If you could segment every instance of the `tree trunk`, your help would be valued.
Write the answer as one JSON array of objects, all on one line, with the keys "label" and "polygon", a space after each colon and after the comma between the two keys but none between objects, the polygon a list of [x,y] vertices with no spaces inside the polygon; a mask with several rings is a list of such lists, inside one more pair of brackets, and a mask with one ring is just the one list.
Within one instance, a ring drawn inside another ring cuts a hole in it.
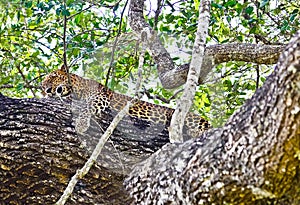
[{"label": "tree trunk", "polygon": [[281,56],[274,72],[267,80],[262,88],[258,89],[254,96],[243,105],[229,120],[223,128],[211,130],[198,138],[190,140],[182,144],[168,144],[136,167],[125,182],[126,188],[135,199],[137,204],[265,204],[300,204],[300,32],[298,32]]}]

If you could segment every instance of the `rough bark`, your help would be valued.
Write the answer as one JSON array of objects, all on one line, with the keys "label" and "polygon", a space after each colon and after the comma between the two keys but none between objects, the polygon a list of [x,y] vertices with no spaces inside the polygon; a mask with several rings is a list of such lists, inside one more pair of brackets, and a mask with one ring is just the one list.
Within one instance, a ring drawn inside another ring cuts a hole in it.
[{"label": "rough bark", "polygon": [[[76,134],[73,124],[73,113],[70,112],[70,107],[60,101],[41,99],[13,99],[0,95],[0,182],[0,202],[6,204],[52,204],[57,200],[64,190],[69,180],[73,176],[77,169],[81,168],[88,158],[90,152],[94,147],[102,133],[94,123],[88,133],[92,135],[80,136]],[[116,130],[111,137],[111,141],[107,143],[103,151],[96,164],[85,178],[77,184],[73,193],[67,204],[128,204],[130,200],[122,185],[124,174],[130,170],[132,165],[137,162],[148,156],[168,141],[162,139],[167,139],[167,135],[153,137],[154,142],[145,142],[145,138],[137,133],[135,138],[134,129],[128,130],[130,135],[124,134],[120,137],[120,131]],[[131,126],[124,121],[120,128],[124,130],[125,125]],[[105,122],[101,126],[106,127]],[[106,122],[110,119],[106,117]]]},{"label": "rough bark", "polygon": [[[140,36],[142,31],[147,31],[148,35],[148,42],[147,47],[152,57],[157,65],[160,81],[165,88],[175,88],[185,83],[189,68],[189,64],[187,64],[176,66],[173,61],[170,55],[164,47],[156,33],[146,21],[143,14],[144,0],[132,0],[129,9],[130,27]],[[203,82],[208,74],[212,69],[213,66],[222,62],[235,61],[240,61],[251,62],[261,64],[275,64],[277,61],[280,54],[284,47],[283,45],[266,45],[244,44],[225,44],[221,45],[214,45],[206,47],[206,50],[199,79],[199,83]]]},{"label": "rough bark", "polygon": [[300,204],[300,66],[300,31],[281,55],[275,70],[262,87],[229,120],[224,127],[212,130],[196,139],[190,140],[182,144],[168,144],[136,167],[125,182],[127,189],[135,199],[137,204],[275,204]]}]

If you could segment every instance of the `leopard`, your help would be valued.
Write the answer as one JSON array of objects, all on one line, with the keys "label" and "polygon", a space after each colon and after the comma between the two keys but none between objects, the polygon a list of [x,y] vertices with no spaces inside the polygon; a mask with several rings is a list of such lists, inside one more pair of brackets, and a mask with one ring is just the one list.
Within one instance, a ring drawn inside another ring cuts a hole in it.
[{"label": "leopard", "polygon": [[[41,86],[43,95],[47,98],[74,99],[82,101],[84,105],[78,117],[75,121],[75,128],[79,133],[83,133],[87,131],[90,125],[90,120],[92,116],[98,116],[106,110],[109,109],[118,112],[127,104],[127,102],[132,100],[133,98],[129,96],[115,92],[94,80],[85,78],[75,74],[67,72],[63,65],[62,67],[46,75],[43,80]],[[147,123],[158,124],[163,124],[169,129],[171,119],[174,112],[174,109],[164,106],[155,104],[137,99],[131,106],[127,114],[133,119],[146,121]],[[184,122],[184,126],[187,130],[187,134],[192,138],[198,137],[201,134],[211,128],[210,122],[199,115],[189,111]]]}]

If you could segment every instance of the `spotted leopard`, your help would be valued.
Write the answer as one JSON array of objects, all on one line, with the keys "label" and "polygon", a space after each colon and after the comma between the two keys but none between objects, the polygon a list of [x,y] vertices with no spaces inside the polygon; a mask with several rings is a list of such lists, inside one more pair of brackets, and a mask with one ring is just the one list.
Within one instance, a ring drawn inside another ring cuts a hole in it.
[{"label": "spotted leopard", "polygon": [[[47,97],[53,97],[66,98],[71,97],[83,101],[87,108],[83,108],[78,118],[75,122],[75,127],[78,132],[83,133],[88,129],[91,116],[99,116],[107,108],[117,111],[121,110],[126,105],[127,101],[131,100],[132,98],[128,96],[114,92],[95,81],[90,79],[86,79],[74,74],[69,74],[62,68],[47,75],[42,82],[42,86],[43,94]],[[144,120],[151,123],[160,123],[169,126],[169,125],[174,109],[169,108],[142,101],[137,101],[129,110],[128,115],[139,120]],[[186,126],[188,135],[192,137],[197,137],[204,131],[210,128],[208,121],[193,113],[188,113],[188,114],[185,120],[185,126]]]}]

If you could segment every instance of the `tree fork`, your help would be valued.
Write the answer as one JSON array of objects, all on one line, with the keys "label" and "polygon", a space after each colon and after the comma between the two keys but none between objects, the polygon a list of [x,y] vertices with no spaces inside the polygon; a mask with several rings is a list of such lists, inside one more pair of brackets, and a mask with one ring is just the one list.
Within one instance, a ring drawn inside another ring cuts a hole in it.
[{"label": "tree fork", "polygon": [[190,140],[181,144],[168,144],[136,167],[125,182],[127,189],[135,199],[137,204],[231,204],[300,204],[300,66],[300,33],[299,31],[281,55],[275,70],[268,78],[265,83],[228,121],[224,127],[212,130],[195,139]]}]

